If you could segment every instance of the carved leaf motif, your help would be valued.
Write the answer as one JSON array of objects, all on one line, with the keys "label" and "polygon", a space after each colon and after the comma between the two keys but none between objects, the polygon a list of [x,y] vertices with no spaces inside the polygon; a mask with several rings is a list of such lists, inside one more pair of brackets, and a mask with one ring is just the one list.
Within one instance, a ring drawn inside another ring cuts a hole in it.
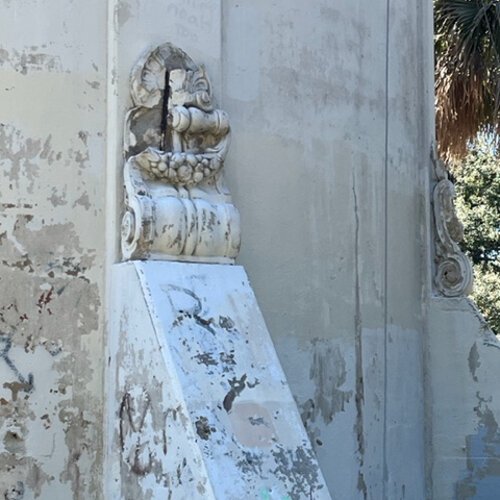
[{"label": "carved leaf motif", "polygon": [[446,171],[439,161],[436,167],[436,173],[439,180],[434,189],[433,196],[433,207],[436,235],[435,239],[436,271],[434,281],[437,291],[446,297],[457,297],[469,294],[472,290],[473,277],[471,264],[457,243],[463,239],[463,226],[458,218],[454,205],[455,190],[453,184],[448,178]]},{"label": "carved leaf motif", "polygon": [[131,80],[131,94],[135,106],[127,113],[124,138],[125,164],[124,168],[125,210],[122,219],[121,247],[124,259],[139,258],[174,258],[207,261],[231,262],[238,252],[240,243],[239,215],[222,180],[222,171],[230,140],[229,118],[222,110],[214,109],[210,82],[205,68],[197,65],[181,50],[169,44],[163,44],[145,55],[134,68]]},{"label": "carved leaf motif", "polygon": [[174,69],[183,69],[196,70],[197,66],[185,52],[169,43],[166,43],[145,54],[135,67],[132,74],[131,83],[131,95],[135,105],[150,108],[157,106],[161,102],[165,85],[165,70],[170,71]]}]

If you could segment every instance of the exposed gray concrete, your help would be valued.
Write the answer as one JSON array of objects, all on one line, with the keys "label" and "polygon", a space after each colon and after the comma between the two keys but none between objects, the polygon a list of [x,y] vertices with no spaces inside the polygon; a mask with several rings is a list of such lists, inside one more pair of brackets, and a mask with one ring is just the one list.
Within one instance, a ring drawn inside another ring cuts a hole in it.
[{"label": "exposed gray concrete", "polygon": [[[394,494],[418,499],[424,495],[423,406],[423,324],[421,300],[426,274],[420,248],[426,244],[426,184],[432,135],[432,102],[423,96],[431,87],[427,66],[432,60],[431,3],[391,1],[388,13],[387,2],[371,2],[368,9],[363,1],[318,2],[296,1],[291,9],[264,1],[249,2],[223,1],[223,106],[232,118],[234,138],[228,161],[227,177],[241,213],[243,242],[240,260],[247,268],[289,380],[332,492],[342,498],[384,498]],[[401,460],[396,452],[403,444],[414,451],[410,459]],[[407,366],[408,376],[401,377],[401,368]]]}]

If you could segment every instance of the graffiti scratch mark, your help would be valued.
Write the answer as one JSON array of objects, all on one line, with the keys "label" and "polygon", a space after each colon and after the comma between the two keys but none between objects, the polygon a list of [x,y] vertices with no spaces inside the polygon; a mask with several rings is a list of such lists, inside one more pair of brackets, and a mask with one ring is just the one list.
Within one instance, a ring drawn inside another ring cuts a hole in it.
[{"label": "graffiti scratch mark", "polygon": [[[166,285],[161,288],[167,295],[172,307],[182,316],[194,319],[197,325],[214,335],[216,334],[215,329],[211,326],[214,322],[213,318],[206,319],[199,315],[202,311],[202,304],[200,298],[192,291],[188,289],[174,285]],[[191,298],[195,302],[189,307],[187,307],[176,305],[172,299],[170,292],[172,291],[184,294]],[[179,319],[178,317],[176,324],[180,323]]]},{"label": "graffiti scratch mark", "polygon": [[[142,443],[142,435],[145,424],[146,417],[151,406],[151,397],[145,390],[143,399],[139,403],[138,408],[134,408],[133,398],[129,391],[125,393],[120,404],[119,415],[120,424],[119,428],[120,446],[123,454],[126,447],[126,434],[129,434],[135,442],[131,447],[127,461],[133,473],[141,477],[145,476],[151,472],[153,467],[153,453],[149,447],[147,441]],[[145,461],[145,453],[147,447],[147,458]]]},{"label": "graffiti scratch mark", "polygon": [[[29,373],[26,378],[22,375],[9,356],[9,352],[12,346],[12,342],[10,336],[4,334],[0,334],[0,357],[7,365],[15,375],[22,386],[20,389],[28,393],[32,391],[33,387],[33,381],[34,381],[32,373]],[[4,383],[4,388],[6,385]]]}]

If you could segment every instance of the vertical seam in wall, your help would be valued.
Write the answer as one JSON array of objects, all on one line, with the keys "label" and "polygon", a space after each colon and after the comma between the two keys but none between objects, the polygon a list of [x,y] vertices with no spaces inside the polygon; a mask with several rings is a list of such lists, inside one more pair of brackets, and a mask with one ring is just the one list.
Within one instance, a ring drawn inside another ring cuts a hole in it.
[{"label": "vertical seam in wall", "polygon": [[106,177],[106,233],[107,263],[108,266],[116,262],[119,258],[118,251],[118,235],[116,231],[117,226],[118,208],[118,185],[119,187],[117,168],[118,149],[117,148],[117,135],[120,131],[117,122],[116,68],[117,46],[117,36],[115,32],[116,0],[108,0],[107,41],[107,71],[106,120],[106,163],[105,167]]},{"label": "vertical seam in wall", "polygon": [[388,346],[388,195],[388,182],[389,178],[388,174],[389,162],[389,73],[390,11],[390,0],[387,0],[386,7],[386,19],[385,78],[385,154],[384,177],[384,279],[384,378],[383,433],[383,498],[387,498],[388,469],[387,458],[387,409],[388,387],[388,360],[387,356]]},{"label": "vertical seam in wall", "polygon": [[[116,134],[118,133],[116,108],[117,104],[115,74],[117,47],[117,37],[115,30],[116,0],[107,0],[107,17],[106,28],[107,32],[106,51],[106,122],[105,157],[104,172],[106,189],[105,194],[105,226],[106,232],[105,236],[104,289],[104,345],[103,386],[104,394],[112,394],[112,381],[107,362],[110,337],[113,333],[110,327],[113,321],[110,321],[112,292],[112,267],[118,258],[117,233],[116,235],[118,206],[117,159],[117,139]],[[112,456],[109,452],[107,444],[111,442],[113,430],[108,428],[107,417],[109,410],[106,398],[103,400],[103,453],[104,473],[102,477],[103,498],[108,498],[108,488],[112,483],[113,465]]]},{"label": "vertical seam in wall", "polygon": [[426,498],[432,499],[433,485],[432,471],[433,467],[432,438],[432,387],[430,383],[430,375],[426,367],[430,365],[429,336],[428,325],[429,303],[432,293],[432,261],[433,241],[432,232],[431,187],[430,182],[432,167],[430,160],[429,150],[435,140],[434,131],[435,127],[434,120],[434,41],[433,4],[431,0],[419,4],[419,26],[422,33],[420,47],[420,59],[422,67],[423,81],[421,85],[421,104],[423,108],[422,114],[424,118],[421,131],[422,143],[423,171],[421,172],[422,212],[420,216],[424,226],[422,232],[422,259],[423,279],[421,296],[422,308],[422,385],[424,420],[424,483]]},{"label": "vertical seam in wall", "polygon": [[220,75],[220,91],[219,100],[221,109],[224,109],[223,102],[225,88],[224,81],[224,55],[225,51],[224,42],[224,0],[220,0],[219,13],[220,11],[220,21],[219,25],[220,33],[219,49],[220,53],[220,63],[219,67]]}]

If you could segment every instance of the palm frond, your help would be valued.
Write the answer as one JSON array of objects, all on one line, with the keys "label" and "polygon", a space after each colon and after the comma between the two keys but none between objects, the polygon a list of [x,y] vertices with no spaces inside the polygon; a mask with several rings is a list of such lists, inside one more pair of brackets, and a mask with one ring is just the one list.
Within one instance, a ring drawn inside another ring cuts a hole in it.
[{"label": "palm frond", "polygon": [[435,38],[436,60],[435,72],[436,76],[436,111],[437,133],[440,154],[447,160],[459,159],[465,157],[468,142],[476,136],[486,125],[500,132],[500,0],[435,0]]}]

